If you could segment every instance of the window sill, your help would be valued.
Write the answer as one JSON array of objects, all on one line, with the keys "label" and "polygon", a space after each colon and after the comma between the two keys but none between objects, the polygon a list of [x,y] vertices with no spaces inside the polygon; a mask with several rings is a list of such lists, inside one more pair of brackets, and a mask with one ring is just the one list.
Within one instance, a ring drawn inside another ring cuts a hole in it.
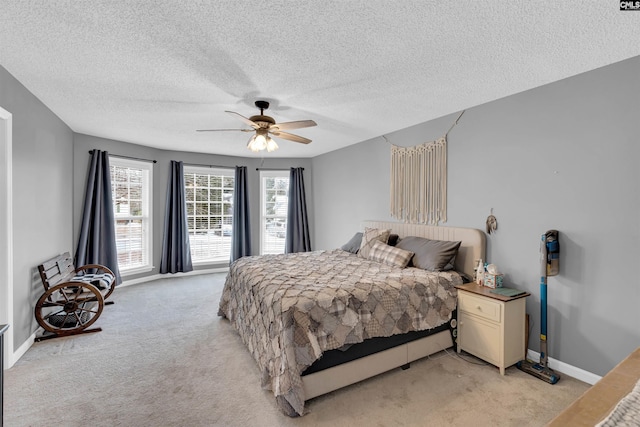
[{"label": "window sill", "polygon": [[143,267],[139,267],[125,270],[121,270],[120,273],[121,277],[124,277],[139,274],[146,273],[152,271],[154,268],[154,266],[141,266]]},{"label": "window sill", "polygon": [[206,266],[215,266],[228,265],[229,263],[229,259],[221,259],[219,260],[215,260],[197,261],[193,261],[192,264],[195,268],[195,266],[201,267]]}]

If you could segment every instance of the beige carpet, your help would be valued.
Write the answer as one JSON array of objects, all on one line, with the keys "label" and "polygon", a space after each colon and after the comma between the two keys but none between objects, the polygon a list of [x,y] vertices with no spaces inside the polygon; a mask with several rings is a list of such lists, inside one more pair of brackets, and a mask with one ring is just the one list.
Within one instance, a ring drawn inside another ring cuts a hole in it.
[{"label": "beige carpet", "polygon": [[106,307],[96,325],[103,328],[102,332],[52,340],[36,343],[5,375],[5,426],[332,426],[542,426],[587,389],[589,385],[564,375],[558,384],[550,385],[511,367],[500,377],[498,369],[468,355],[463,359],[451,352],[442,352],[412,364],[409,370],[398,369],[307,402],[307,414],[299,419],[288,418],[279,412],[272,394],[260,388],[260,377],[255,363],[228,322],[216,316],[225,274],[164,279],[144,284],[117,289],[110,298],[115,304]]}]

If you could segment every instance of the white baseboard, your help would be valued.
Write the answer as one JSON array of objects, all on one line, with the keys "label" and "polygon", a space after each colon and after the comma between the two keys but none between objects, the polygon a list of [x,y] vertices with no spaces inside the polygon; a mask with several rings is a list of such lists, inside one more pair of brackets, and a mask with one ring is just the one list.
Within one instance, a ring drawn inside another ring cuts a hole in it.
[{"label": "white baseboard", "polygon": [[[602,377],[568,364],[552,358],[548,356],[548,366],[552,369],[592,385],[599,381]],[[527,358],[532,361],[540,361],[540,354],[528,348]]]},{"label": "white baseboard", "polygon": [[12,367],[29,349],[34,344],[37,333],[43,328],[38,328],[21,346],[10,355],[9,359],[5,363],[5,369],[8,369]]},{"label": "white baseboard", "polygon": [[228,272],[229,268],[227,267],[220,267],[218,268],[195,270],[185,273],[163,274],[156,274],[139,278],[129,280],[125,280],[117,287],[124,287],[143,283],[155,280],[162,279],[178,277],[192,276],[206,274],[219,273],[224,272]]}]

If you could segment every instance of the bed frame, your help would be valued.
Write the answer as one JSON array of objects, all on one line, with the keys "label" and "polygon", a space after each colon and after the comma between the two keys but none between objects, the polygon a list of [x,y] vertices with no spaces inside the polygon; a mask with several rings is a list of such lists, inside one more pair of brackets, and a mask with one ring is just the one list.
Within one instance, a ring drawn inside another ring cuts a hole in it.
[{"label": "bed frame", "polygon": [[[453,346],[453,342],[450,331],[446,330],[441,332],[349,362],[307,375],[302,377],[305,396],[307,400],[355,383],[398,367],[407,367],[409,363]],[[457,254],[454,268],[473,277],[474,261],[485,257],[486,238],[484,232],[477,229],[453,227],[433,226],[381,221],[363,221],[363,227],[383,229],[391,229],[391,233],[398,234],[401,238],[409,236],[417,236],[435,240],[458,241],[462,242]]]}]

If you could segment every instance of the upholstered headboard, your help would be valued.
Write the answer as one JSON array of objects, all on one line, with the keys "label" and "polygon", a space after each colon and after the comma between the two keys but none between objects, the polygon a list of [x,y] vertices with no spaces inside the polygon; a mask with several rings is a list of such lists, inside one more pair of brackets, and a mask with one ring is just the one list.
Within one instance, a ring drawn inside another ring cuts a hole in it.
[{"label": "upholstered headboard", "polygon": [[474,261],[481,259],[485,260],[486,238],[484,232],[478,229],[456,227],[434,226],[419,224],[413,224],[394,222],[368,220],[363,222],[363,227],[383,229],[391,229],[393,234],[398,234],[401,238],[409,236],[414,236],[426,238],[434,240],[455,241],[462,241],[455,262],[455,270],[463,272],[473,277],[475,265]]}]

